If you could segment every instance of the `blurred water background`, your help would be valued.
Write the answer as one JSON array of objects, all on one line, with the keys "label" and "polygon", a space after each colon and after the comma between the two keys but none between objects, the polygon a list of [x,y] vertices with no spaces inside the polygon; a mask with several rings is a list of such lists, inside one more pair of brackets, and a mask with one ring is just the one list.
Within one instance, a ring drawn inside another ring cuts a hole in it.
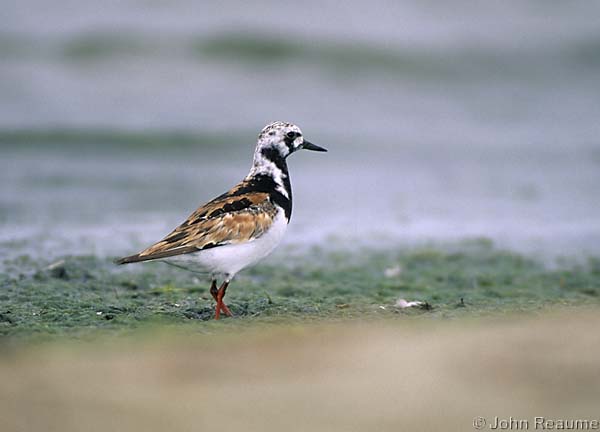
[{"label": "blurred water background", "polygon": [[29,0],[4,2],[0,18],[0,252],[4,257],[79,254],[121,255],[158,239],[202,203],[228,189],[248,172],[257,133],[268,122],[281,119],[298,123],[308,139],[331,150],[326,154],[300,153],[289,159],[296,206],[286,241],[288,247],[335,244],[350,247],[443,242],[475,237],[488,237],[501,246],[541,256],[577,256],[600,253],[600,3],[539,1],[439,2],[418,0],[357,2],[307,1],[302,2],[154,0],[56,1]]}]

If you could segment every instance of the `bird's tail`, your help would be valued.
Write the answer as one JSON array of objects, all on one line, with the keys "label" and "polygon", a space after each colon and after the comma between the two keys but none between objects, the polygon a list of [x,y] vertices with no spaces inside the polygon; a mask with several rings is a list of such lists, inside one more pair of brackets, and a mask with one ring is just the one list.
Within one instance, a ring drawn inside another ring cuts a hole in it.
[{"label": "bird's tail", "polygon": [[117,259],[113,261],[115,264],[120,265],[148,260],[148,258],[146,257],[140,257],[140,255],[138,254],[134,254],[136,255],[133,255]]}]

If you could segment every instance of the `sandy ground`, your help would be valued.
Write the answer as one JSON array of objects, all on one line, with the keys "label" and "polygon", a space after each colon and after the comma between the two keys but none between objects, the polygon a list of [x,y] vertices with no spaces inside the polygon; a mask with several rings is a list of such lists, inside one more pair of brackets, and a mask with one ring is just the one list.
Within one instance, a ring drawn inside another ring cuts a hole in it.
[{"label": "sandy ground", "polygon": [[322,327],[251,328],[240,334],[211,334],[183,335],[144,333],[135,338],[37,346],[5,353],[0,359],[0,415],[3,431],[198,431],[202,430],[247,431],[334,431],[473,430],[473,418],[480,416],[487,420],[486,431],[497,417],[529,420],[529,430],[535,430],[534,416],[543,416],[549,419],[598,419],[600,415],[600,318],[596,309],[580,310],[524,317],[512,316],[453,322],[397,322],[385,324],[339,324]]}]

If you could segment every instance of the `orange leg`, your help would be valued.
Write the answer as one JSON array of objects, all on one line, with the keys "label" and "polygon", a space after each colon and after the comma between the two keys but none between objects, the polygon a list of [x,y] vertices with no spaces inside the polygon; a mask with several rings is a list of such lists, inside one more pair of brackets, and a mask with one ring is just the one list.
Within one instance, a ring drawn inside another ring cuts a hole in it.
[{"label": "orange leg", "polygon": [[233,315],[227,306],[223,301],[223,297],[225,296],[226,290],[230,282],[225,280],[219,289],[217,289],[216,282],[217,281],[213,280],[211,285],[210,292],[215,301],[217,302],[215,312],[215,320],[219,320],[221,311],[227,315],[227,316],[232,317]]}]

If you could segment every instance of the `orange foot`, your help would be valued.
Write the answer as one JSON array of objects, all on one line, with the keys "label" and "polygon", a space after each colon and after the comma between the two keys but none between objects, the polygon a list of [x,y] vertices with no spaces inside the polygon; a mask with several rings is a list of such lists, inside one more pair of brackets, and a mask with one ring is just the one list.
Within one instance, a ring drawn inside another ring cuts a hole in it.
[{"label": "orange foot", "polygon": [[213,280],[211,285],[210,292],[215,301],[217,302],[215,310],[215,320],[220,319],[220,313],[222,312],[229,317],[233,317],[233,315],[226,304],[223,301],[223,297],[225,296],[226,290],[229,284],[229,281],[224,281],[220,288],[217,290],[216,280]]}]

